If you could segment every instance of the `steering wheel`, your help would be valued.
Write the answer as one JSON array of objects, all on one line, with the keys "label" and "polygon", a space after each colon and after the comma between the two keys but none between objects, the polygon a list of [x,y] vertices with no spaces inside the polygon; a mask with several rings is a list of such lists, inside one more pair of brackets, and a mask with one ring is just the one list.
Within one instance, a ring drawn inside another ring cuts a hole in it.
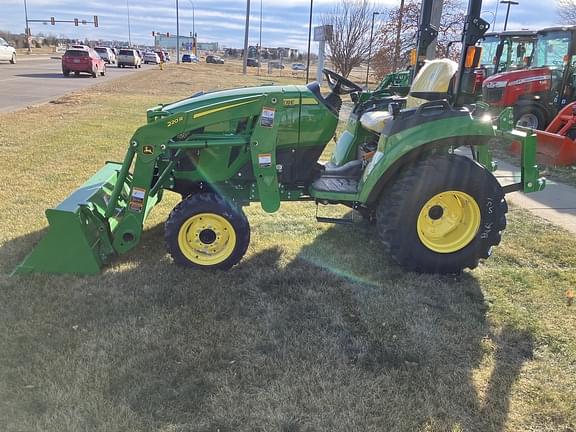
[{"label": "steering wheel", "polygon": [[343,95],[364,91],[361,87],[351,81],[331,70],[327,69],[323,69],[322,71],[326,77],[329,86],[333,93],[339,95]]}]

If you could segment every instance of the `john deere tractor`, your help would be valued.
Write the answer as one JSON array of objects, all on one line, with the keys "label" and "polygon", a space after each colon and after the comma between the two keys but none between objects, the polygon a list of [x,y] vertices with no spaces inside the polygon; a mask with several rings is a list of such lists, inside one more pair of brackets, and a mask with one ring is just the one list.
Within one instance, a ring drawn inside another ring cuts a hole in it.
[{"label": "john deere tractor", "polygon": [[[105,263],[137,246],[142,235],[144,221],[166,191],[178,193],[183,199],[171,212],[165,224],[165,244],[176,265],[206,269],[229,269],[243,258],[250,240],[250,225],[241,207],[258,201],[265,212],[279,211],[282,201],[311,201],[321,205],[342,204],[366,216],[393,258],[406,269],[421,272],[456,273],[467,267],[474,268],[499,243],[506,224],[505,193],[512,190],[535,191],[543,188],[535,162],[535,136],[512,129],[512,114],[506,110],[494,124],[482,105],[472,105],[474,72],[481,54],[475,44],[489,26],[480,18],[481,0],[470,0],[464,32],[460,65],[448,60],[436,60],[425,65],[414,80],[408,99],[392,97],[385,107],[365,94],[360,86],[330,70],[324,70],[331,91],[325,96],[317,84],[253,87],[199,94],[175,103],[153,107],[147,111],[147,124],[135,130],[122,163],[110,162],[58,206],[46,211],[50,230],[15,272],[97,273]],[[522,175],[518,183],[502,188],[494,178],[488,144],[496,135],[522,142]],[[322,164],[318,161],[327,144],[334,138],[343,95],[350,95],[355,105],[329,163]],[[457,153],[459,147],[470,149],[472,157]]]}]

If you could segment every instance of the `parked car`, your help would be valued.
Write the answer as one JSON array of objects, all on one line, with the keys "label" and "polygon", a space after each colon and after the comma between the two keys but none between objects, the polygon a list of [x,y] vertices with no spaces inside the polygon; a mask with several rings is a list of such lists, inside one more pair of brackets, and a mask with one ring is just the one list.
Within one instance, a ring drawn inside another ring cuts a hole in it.
[{"label": "parked car", "polygon": [[284,65],[279,62],[269,62],[268,65],[269,68],[274,69],[284,69],[285,67]]},{"label": "parked car", "polygon": [[120,49],[118,58],[117,59],[117,63],[118,67],[122,68],[128,66],[128,67],[141,68],[142,60],[135,49],[130,49],[124,48]]},{"label": "parked car", "polygon": [[293,71],[305,71],[306,69],[306,65],[302,63],[295,63],[291,65]]},{"label": "parked car", "polygon": [[163,51],[155,51],[155,52],[158,56],[160,60],[160,62],[166,62],[166,58],[165,55]]},{"label": "parked car", "polygon": [[105,62],[107,64],[111,64],[115,65],[116,63],[116,55],[112,49],[108,47],[95,47],[94,49]]},{"label": "parked car", "polygon": [[144,63],[147,64],[158,64],[160,63],[160,59],[158,55],[154,52],[146,52],[144,55]]},{"label": "parked car", "polygon": [[258,59],[252,58],[248,58],[247,61],[247,66],[250,67],[259,67],[260,65]]},{"label": "parked car", "polygon": [[221,57],[213,55],[208,55],[206,58],[206,63],[219,64],[224,64],[224,59],[221,58]]},{"label": "parked car", "polygon": [[1,38],[0,39],[0,60],[10,61],[11,65],[16,63],[16,53],[15,48],[10,45],[5,39]]},{"label": "parked car", "polygon": [[61,59],[63,76],[68,77],[72,71],[77,77],[81,72],[90,74],[95,78],[99,75],[104,76],[106,71],[106,64],[96,51],[90,48],[73,48],[66,51]]}]

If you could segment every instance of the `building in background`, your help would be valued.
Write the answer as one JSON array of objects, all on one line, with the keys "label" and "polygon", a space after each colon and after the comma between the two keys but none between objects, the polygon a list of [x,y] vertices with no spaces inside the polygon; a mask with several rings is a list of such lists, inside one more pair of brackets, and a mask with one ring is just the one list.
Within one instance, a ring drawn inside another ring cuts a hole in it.
[{"label": "building in background", "polygon": [[[156,48],[167,50],[176,50],[177,40],[176,36],[171,33],[168,37],[164,34],[157,34],[153,37],[155,38],[154,44]],[[197,42],[197,50],[204,51],[210,51],[215,52],[219,50],[219,46],[218,42]],[[188,51],[192,51],[193,47],[193,37],[180,35],[179,39],[180,45],[180,50]]]}]

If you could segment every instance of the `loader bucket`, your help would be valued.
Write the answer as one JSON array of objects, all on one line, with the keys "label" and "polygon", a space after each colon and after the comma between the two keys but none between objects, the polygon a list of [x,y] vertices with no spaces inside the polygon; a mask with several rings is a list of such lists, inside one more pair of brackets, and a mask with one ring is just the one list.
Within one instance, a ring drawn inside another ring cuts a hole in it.
[{"label": "loader bucket", "polygon": [[49,225],[48,231],[25,260],[14,270],[15,275],[34,272],[94,274],[98,272],[108,256],[114,253],[111,244],[111,231],[116,222],[110,217],[110,222],[106,221],[103,215],[122,164],[108,162],[105,166],[55,208],[45,210]]}]

